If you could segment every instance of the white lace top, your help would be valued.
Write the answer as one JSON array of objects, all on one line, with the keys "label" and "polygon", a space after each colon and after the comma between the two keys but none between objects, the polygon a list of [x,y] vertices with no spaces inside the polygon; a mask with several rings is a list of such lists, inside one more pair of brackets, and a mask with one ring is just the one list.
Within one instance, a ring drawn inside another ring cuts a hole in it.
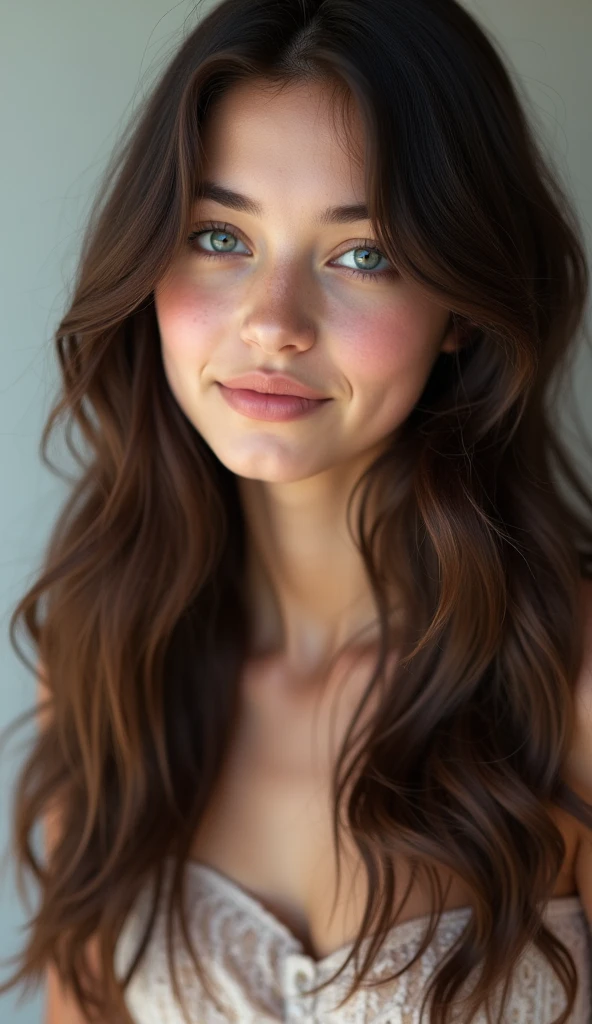
[{"label": "white lace top", "polygon": [[[342,975],[318,994],[306,995],[307,988],[327,979],[344,962],[353,942],[318,961],[308,956],[292,932],[241,886],[210,866],[193,861],[188,864],[188,918],[193,942],[228,1010],[223,1016],[207,997],[179,934],[175,947],[177,970],[192,1024],[370,1024],[424,1024],[428,1016],[419,1017],[423,986],[441,957],[461,931],[472,910],[466,906],[443,912],[433,941],[417,963],[396,980],[374,990],[361,987],[339,1010],[334,1007],[343,998],[356,970],[353,958]],[[137,1024],[185,1024],[181,1008],[175,999],[166,959],[165,913],[162,905],[149,946],[126,991],[127,1006]],[[550,1024],[566,1005],[563,990],[549,964],[533,944],[524,951],[516,974],[504,1021],[508,1024]],[[574,1012],[569,1018],[570,1024],[592,1024],[592,934],[578,895],[551,899],[543,910],[545,922],[570,949],[577,967],[580,984]],[[403,967],[417,951],[429,915],[398,923],[393,926],[368,976],[374,980]],[[120,978],[136,950],[147,904],[142,895],[120,933],[115,955],[115,971]],[[474,1024],[485,1024],[485,1014],[474,1019]]]}]

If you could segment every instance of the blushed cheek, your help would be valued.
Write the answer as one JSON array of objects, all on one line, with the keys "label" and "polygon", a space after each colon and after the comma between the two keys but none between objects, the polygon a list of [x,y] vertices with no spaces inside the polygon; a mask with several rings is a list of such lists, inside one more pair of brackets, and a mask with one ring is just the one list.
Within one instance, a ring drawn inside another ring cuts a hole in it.
[{"label": "blushed cheek", "polygon": [[336,329],[335,336],[339,341],[341,366],[355,388],[355,380],[365,381],[368,385],[375,381],[385,383],[417,361],[417,346],[413,342],[419,326],[390,309],[368,314],[368,310],[345,317]]},{"label": "blushed cheek", "polygon": [[364,315],[355,314],[346,319],[340,317],[341,323],[332,336],[339,339],[339,366],[352,391],[351,411],[357,425],[363,426],[363,433],[368,443],[372,443],[397,427],[406,419],[421,395],[439,349],[442,313],[434,308],[428,313],[425,307],[403,302],[397,310],[392,306]]},{"label": "blushed cheek", "polygon": [[180,360],[190,359],[194,365],[207,357],[214,347],[226,318],[224,303],[220,301],[220,295],[197,289],[194,282],[189,283],[182,275],[178,275],[159,288],[155,289],[155,304],[157,318],[163,349],[168,355],[169,359]]}]

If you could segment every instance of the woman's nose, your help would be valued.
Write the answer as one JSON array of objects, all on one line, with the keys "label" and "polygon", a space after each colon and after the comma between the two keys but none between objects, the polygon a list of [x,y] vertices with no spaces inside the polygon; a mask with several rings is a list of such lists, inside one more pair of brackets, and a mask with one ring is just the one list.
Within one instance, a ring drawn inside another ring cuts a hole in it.
[{"label": "woman's nose", "polygon": [[270,275],[265,275],[250,292],[241,328],[241,337],[247,343],[256,344],[267,351],[271,352],[286,346],[292,346],[300,350],[305,350],[315,343],[317,331],[311,312],[312,296],[310,286],[305,283],[302,269],[284,266],[272,279]]}]

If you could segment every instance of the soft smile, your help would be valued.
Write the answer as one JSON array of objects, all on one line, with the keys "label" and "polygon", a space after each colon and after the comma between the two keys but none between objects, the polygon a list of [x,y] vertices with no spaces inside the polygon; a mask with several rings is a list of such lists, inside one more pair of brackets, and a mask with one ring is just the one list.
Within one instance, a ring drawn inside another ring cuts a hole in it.
[{"label": "soft smile", "polygon": [[230,407],[248,418],[280,422],[304,417],[319,409],[333,399],[312,399],[292,394],[272,394],[245,388],[229,387],[217,382],[217,386],[222,396]]}]

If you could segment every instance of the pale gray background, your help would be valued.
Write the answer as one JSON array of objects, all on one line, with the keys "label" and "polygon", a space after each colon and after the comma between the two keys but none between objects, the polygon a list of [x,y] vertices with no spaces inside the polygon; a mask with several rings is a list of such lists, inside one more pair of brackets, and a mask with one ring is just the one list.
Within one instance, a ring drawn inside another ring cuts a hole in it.
[{"label": "pale gray background", "polygon": [[[193,3],[183,1],[172,7],[162,0],[50,0],[9,3],[5,0],[0,8],[0,94],[2,157],[0,168],[1,238],[0,259],[1,359],[0,450],[3,500],[0,505],[0,657],[1,661],[0,730],[34,700],[34,680],[15,657],[7,639],[8,619],[16,602],[33,580],[41,550],[63,496],[63,486],[39,464],[38,443],[58,378],[52,336],[63,309],[91,196],[119,131],[152,80],[194,24]],[[592,259],[592,133],[590,124],[592,0],[465,0],[468,7],[499,40],[528,96],[533,116],[578,208],[586,232],[588,255]],[[24,911],[16,899],[10,864],[0,880],[0,957],[12,956],[24,935]],[[22,730],[0,759],[0,854],[7,850],[11,782],[29,732]],[[14,991],[0,999],[0,1024],[41,1024],[43,992],[19,1005]],[[575,367],[577,404],[592,438],[592,356],[583,346]],[[579,444],[565,420],[566,435],[581,460]],[[70,464],[53,446],[52,457],[67,468]]]}]

